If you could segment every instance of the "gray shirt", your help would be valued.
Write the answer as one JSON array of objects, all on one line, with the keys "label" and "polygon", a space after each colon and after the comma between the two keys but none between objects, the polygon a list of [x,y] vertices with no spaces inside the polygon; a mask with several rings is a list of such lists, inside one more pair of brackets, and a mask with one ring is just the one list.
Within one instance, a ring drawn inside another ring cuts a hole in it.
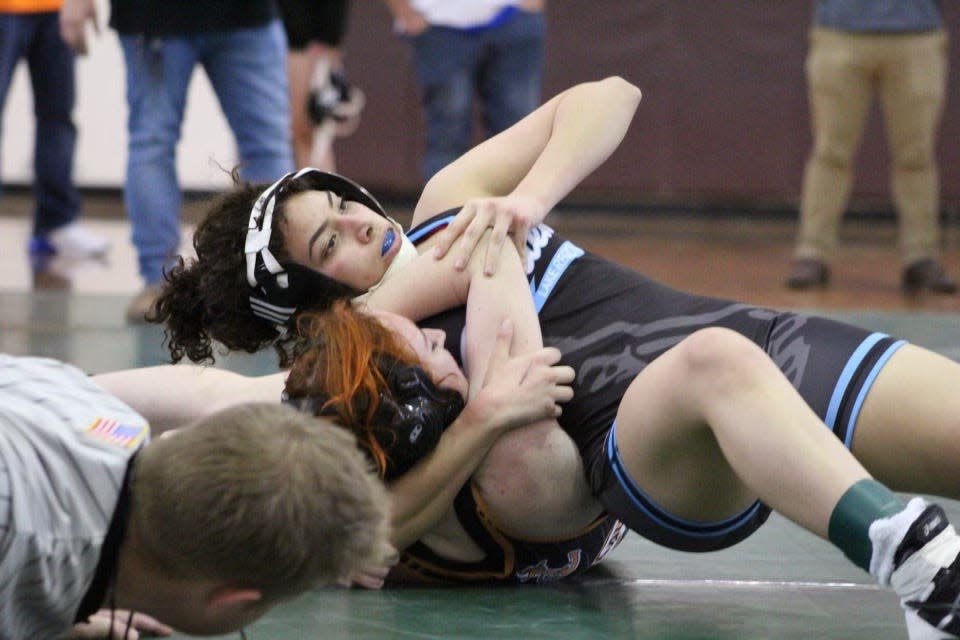
[{"label": "gray shirt", "polygon": [[943,26],[938,0],[816,0],[814,12],[814,25],[852,32],[918,32],[935,30]]},{"label": "gray shirt", "polygon": [[149,436],[147,420],[91,381],[83,372],[55,360],[14,357],[0,353],[0,640],[57,638],[71,629],[81,601],[92,580],[130,458]]}]

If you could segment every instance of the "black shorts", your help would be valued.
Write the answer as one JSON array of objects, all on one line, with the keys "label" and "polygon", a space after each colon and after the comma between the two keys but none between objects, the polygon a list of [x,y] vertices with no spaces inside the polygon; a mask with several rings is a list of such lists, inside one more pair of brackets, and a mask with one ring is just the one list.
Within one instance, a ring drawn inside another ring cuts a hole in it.
[{"label": "black shorts", "polygon": [[[614,514],[640,535],[658,544],[682,551],[705,552],[727,548],[748,537],[766,521],[771,512],[770,508],[758,501],[739,513],[718,521],[691,521],[675,516],[651,499],[641,488],[642,478],[634,478],[628,472],[616,445],[616,424],[614,424],[599,447],[589,453],[587,462],[596,495],[608,512]],[[804,398],[849,450],[860,408],[876,376],[890,357],[904,342],[879,333],[873,333],[824,319],[791,316],[793,328],[802,327],[802,344],[824,348],[836,357],[819,359],[812,375],[804,376],[799,390]],[[794,357],[774,358],[783,370],[796,364]]]},{"label": "black shorts", "polygon": [[345,32],[347,15],[347,0],[278,0],[281,15],[286,32],[289,50],[303,50],[312,42],[318,42],[332,46],[340,46]]},{"label": "black shorts", "polygon": [[567,540],[532,542],[519,540],[503,533],[490,515],[475,486],[471,483],[461,489],[454,502],[459,521],[474,541],[486,554],[483,560],[475,562],[455,562],[436,555],[423,543],[416,543],[404,551],[398,564],[391,573],[387,581],[391,584],[509,583],[548,583],[582,574],[597,563],[621,542],[627,531],[626,527],[613,517],[602,515],[577,535]]}]

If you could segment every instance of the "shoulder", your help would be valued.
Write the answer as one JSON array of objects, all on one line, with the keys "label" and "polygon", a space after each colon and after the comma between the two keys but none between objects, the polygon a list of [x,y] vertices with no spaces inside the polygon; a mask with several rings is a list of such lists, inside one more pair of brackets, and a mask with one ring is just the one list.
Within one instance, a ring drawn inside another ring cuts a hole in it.
[{"label": "shoulder", "polygon": [[16,447],[31,452],[24,458],[38,465],[37,473],[41,475],[48,469],[58,469],[65,478],[75,473],[79,477],[106,475],[113,479],[122,475],[128,459],[149,437],[149,426],[142,416],[94,382],[83,372],[67,364],[51,359],[24,357],[0,356],[0,421],[4,426],[4,434]]},{"label": "shoulder", "polygon": [[457,205],[441,212],[423,216],[420,220],[415,219],[414,224],[405,234],[415,247],[420,247],[426,243],[432,236],[446,228],[456,215],[461,205]]}]

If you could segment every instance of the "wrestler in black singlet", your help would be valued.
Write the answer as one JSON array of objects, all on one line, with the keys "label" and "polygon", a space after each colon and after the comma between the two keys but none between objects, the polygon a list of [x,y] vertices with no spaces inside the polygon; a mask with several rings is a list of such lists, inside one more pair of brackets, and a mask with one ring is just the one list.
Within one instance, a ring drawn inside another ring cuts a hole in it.
[{"label": "wrestler in black singlet", "polygon": [[[759,502],[735,517],[716,522],[689,522],[671,515],[648,498],[624,469],[616,449],[614,422],[619,403],[630,383],[647,364],[693,332],[705,327],[724,327],[740,333],[763,348],[818,415],[849,448],[861,403],[880,368],[903,341],[831,320],[681,292],[574,246],[544,224],[529,230],[525,266],[537,309],[545,345],[557,347],[563,355],[562,363],[575,369],[574,400],[565,405],[559,423],[576,443],[582,455],[591,488],[609,512],[646,537],[667,547],[702,552],[727,547],[750,535],[769,516],[769,509]],[[465,318],[463,308],[436,315],[419,324],[446,330],[448,350],[462,362],[460,347]],[[458,210],[450,210],[415,227],[407,235],[416,245],[446,226]]]}]

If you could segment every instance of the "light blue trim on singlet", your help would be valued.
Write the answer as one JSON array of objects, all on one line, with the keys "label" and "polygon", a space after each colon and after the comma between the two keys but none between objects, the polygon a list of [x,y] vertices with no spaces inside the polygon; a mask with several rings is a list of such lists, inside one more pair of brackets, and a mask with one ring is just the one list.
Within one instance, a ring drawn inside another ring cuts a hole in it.
[{"label": "light blue trim on singlet", "polygon": [[863,403],[867,394],[871,388],[874,381],[879,372],[887,362],[894,352],[907,343],[907,340],[899,340],[891,345],[878,359],[876,363],[869,373],[856,398],[850,418],[849,425],[844,443],[847,448],[850,449],[857,419]]},{"label": "light blue trim on singlet", "polygon": [[825,415],[825,421],[830,430],[834,429],[837,416],[841,402],[854,373],[874,345],[886,336],[881,333],[873,333],[860,344],[850,357],[838,378]]},{"label": "light blue trim on singlet", "polygon": [[[585,254],[585,251],[569,241],[564,241],[553,255],[538,286],[531,277],[530,284],[530,289],[538,315],[551,294],[560,278],[572,262]],[[447,226],[456,215],[452,213],[427,223],[423,223],[405,234],[410,241],[415,245],[439,227]]]},{"label": "light blue trim on singlet", "polygon": [[536,287],[532,278],[530,282],[530,289],[538,315],[562,275],[572,262],[584,254],[584,250],[578,247],[569,241],[565,241],[554,254],[542,277],[539,285]]},{"label": "light blue trim on singlet", "polygon": [[[877,342],[889,337],[887,334],[876,332],[865,338],[850,357],[847,362],[837,381],[825,415],[825,423],[830,429],[835,431],[836,422],[841,403],[846,393],[854,375],[864,359]],[[861,405],[876,376],[895,350],[907,343],[902,340],[892,344],[874,365],[859,392],[846,431],[845,445],[849,450],[852,440],[854,429]]]},{"label": "light blue trim on singlet", "polygon": [[758,500],[741,512],[724,519],[713,521],[693,521],[671,514],[659,505],[635,483],[624,464],[615,441],[616,421],[614,421],[607,438],[606,446],[608,458],[617,481],[624,489],[624,491],[635,507],[660,526],[682,535],[703,538],[716,538],[738,529],[753,518],[763,504]]},{"label": "light blue trim on singlet", "polygon": [[415,228],[417,229],[411,230],[405,234],[411,242],[415,245],[419,242],[422,237],[429,234],[438,227],[448,225],[455,215],[452,214]]}]

